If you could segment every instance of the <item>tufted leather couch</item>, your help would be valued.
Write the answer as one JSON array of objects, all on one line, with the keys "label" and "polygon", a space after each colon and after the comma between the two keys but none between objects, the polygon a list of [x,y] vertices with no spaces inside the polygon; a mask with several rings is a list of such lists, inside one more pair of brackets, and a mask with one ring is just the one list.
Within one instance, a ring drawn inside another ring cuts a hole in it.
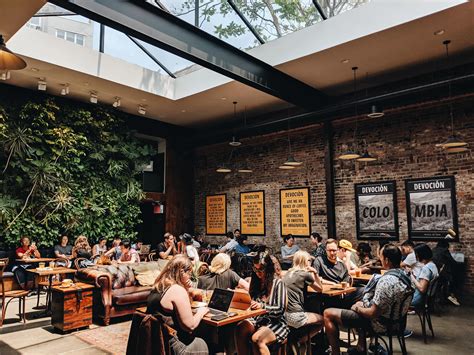
[{"label": "tufted leather couch", "polygon": [[76,274],[76,279],[88,283],[95,284],[93,312],[94,318],[103,320],[104,324],[108,325],[112,317],[118,317],[134,313],[136,308],[145,305],[152,286],[141,286],[138,282],[136,276],[141,273],[151,270],[157,270],[161,271],[167,263],[166,259],[157,261],[135,264],[103,265],[96,265],[91,267],[78,270]]}]

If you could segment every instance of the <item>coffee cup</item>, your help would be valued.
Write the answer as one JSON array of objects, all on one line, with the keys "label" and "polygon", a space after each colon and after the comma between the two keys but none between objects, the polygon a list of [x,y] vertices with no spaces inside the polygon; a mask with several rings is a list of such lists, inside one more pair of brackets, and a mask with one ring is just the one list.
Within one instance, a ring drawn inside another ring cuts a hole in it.
[{"label": "coffee cup", "polygon": [[49,267],[52,268],[56,267],[55,266],[55,265],[54,261],[50,261],[49,263]]},{"label": "coffee cup", "polygon": [[341,287],[343,288],[347,288],[349,286],[348,282],[341,282]]},{"label": "coffee cup", "polygon": [[39,264],[38,262],[38,267],[41,268],[45,268],[45,262],[40,262]]}]

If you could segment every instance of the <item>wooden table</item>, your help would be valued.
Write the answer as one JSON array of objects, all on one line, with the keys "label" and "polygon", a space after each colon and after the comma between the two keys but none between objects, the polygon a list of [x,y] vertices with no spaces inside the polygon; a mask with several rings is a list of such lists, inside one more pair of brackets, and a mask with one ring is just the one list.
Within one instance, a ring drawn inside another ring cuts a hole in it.
[{"label": "wooden table", "polygon": [[30,264],[43,262],[48,263],[51,261],[57,260],[54,258],[28,258],[26,259],[16,259],[17,264],[18,263],[25,264]]},{"label": "wooden table", "polygon": [[[33,269],[27,269],[26,271],[36,274],[39,277],[43,276],[47,276],[48,278],[47,301],[48,299],[47,306],[47,310],[50,311],[51,309],[51,296],[52,278],[54,275],[63,274],[75,274],[77,270],[64,267],[55,267],[55,268],[43,270],[45,269],[41,269],[39,271],[37,268]],[[38,293],[39,291],[39,286],[38,288]]]},{"label": "wooden table", "polygon": [[372,277],[374,275],[370,274],[360,274],[359,276],[355,276],[355,275],[352,276],[353,280],[359,282],[363,283],[367,283]]},{"label": "wooden table", "polygon": [[[321,293],[323,296],[332,297],[349,294],[354,292],[357,290],[356,287],[349,287],[343,288],[339,285],[329,285],[323,284],[323,289]],[[308,287],[308,292],[317,293],[316,291],[311,288]]]},{"label": "wooden table", "polygon": [[219,321],[211,320],[212,315],[208,314],[203,317],[202,322],[205,324],[215,327],[220,327],[231,324],[239,322],[239,321],[265,314],[268,312],[264,309],[250,310],[244,310],[232,308],[229,308],[228,312],[234,312],[238,314]]},{"label": "wooden table", "polygon": [[65,288],[58,286],[52,286],[52,315],[51,322],[53,327],[63,332],[71,330],[75,330],[80,328],[89,327],[92,323],[93,293],[94,285],[78,282],[72,286]]}]

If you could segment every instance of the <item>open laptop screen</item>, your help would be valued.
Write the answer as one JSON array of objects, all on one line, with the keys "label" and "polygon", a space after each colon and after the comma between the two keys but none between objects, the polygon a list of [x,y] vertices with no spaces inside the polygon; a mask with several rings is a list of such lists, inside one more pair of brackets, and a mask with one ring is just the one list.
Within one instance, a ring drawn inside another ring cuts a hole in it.
[{"label": "open laptop screen", "polygon": [[215,309],[220,311],[227,312],[228,310],[234,294],[235,293],[231,290],[222,289],[216,288],[213,292],[212,296],[208,305],[209,308]]}]

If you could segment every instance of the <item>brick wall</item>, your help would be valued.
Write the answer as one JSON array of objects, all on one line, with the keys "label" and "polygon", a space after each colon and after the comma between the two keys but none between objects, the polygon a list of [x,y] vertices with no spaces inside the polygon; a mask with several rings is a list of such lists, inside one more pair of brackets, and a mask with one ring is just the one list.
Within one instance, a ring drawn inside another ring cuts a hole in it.
[{"label": "brick wall", "polygon": [[[338,238],[346,238],[356,243],[354,189],[354,183],[384,180],[397,180],[398,212],[401,241],[407,238],[407,227],[404,179],[428,177],[439,175],[455,175],[456,180],[460,242],[455,244],[454,249],[461,251],[466,255],[468,262],[467,280],[466,285],[470,293],[474,293],[474,264],[470,259],[474,246],[474,161],[472,152],[453,154],[448,155],[434,145],[443,141],[450,133],[449,112],[446,106],[434,104],[394,110],[381,119],[358,119],[358,142],[365,140],[371,153],[379,157],[379,161],[368,163],[334,161],[335,186],[336,222]],[[265,190],[266,224],[266,237],[250,237],[250,242],[266,244],[280,250],[279,189],[287,187],[307,186],[311,188],[311,219],[312,229],[326,236],[326,215],[323,131],[321,125],[314,125],[290,131],[292,147],[296,159],[305,162],[301,168],[288,171],[278,169],[279,165],[286,160],[288,148],[286,131],[245,139],[234,155],[232,162],[247,161],[254,170],[253,174],[219,174],[215,172],[217,165],[228,158],[231,147],[225,144],[200,147],[195,150],[195,231],[205,233],[205,195],[217,193],[228,193],[228,229],[239,228],[239,192],[260,189]],[[455,127],[464,137],[474,149],[474,99],[468,97],[455,102]],[[352,143],[355,123],[353,118],[334,122],[334,137],[335,157],[340,153],[344,144]],[[307,240],[301,239],[298,243],[307,246]],[[220,237],[207,237],[211,240],[221,241]]]}]

